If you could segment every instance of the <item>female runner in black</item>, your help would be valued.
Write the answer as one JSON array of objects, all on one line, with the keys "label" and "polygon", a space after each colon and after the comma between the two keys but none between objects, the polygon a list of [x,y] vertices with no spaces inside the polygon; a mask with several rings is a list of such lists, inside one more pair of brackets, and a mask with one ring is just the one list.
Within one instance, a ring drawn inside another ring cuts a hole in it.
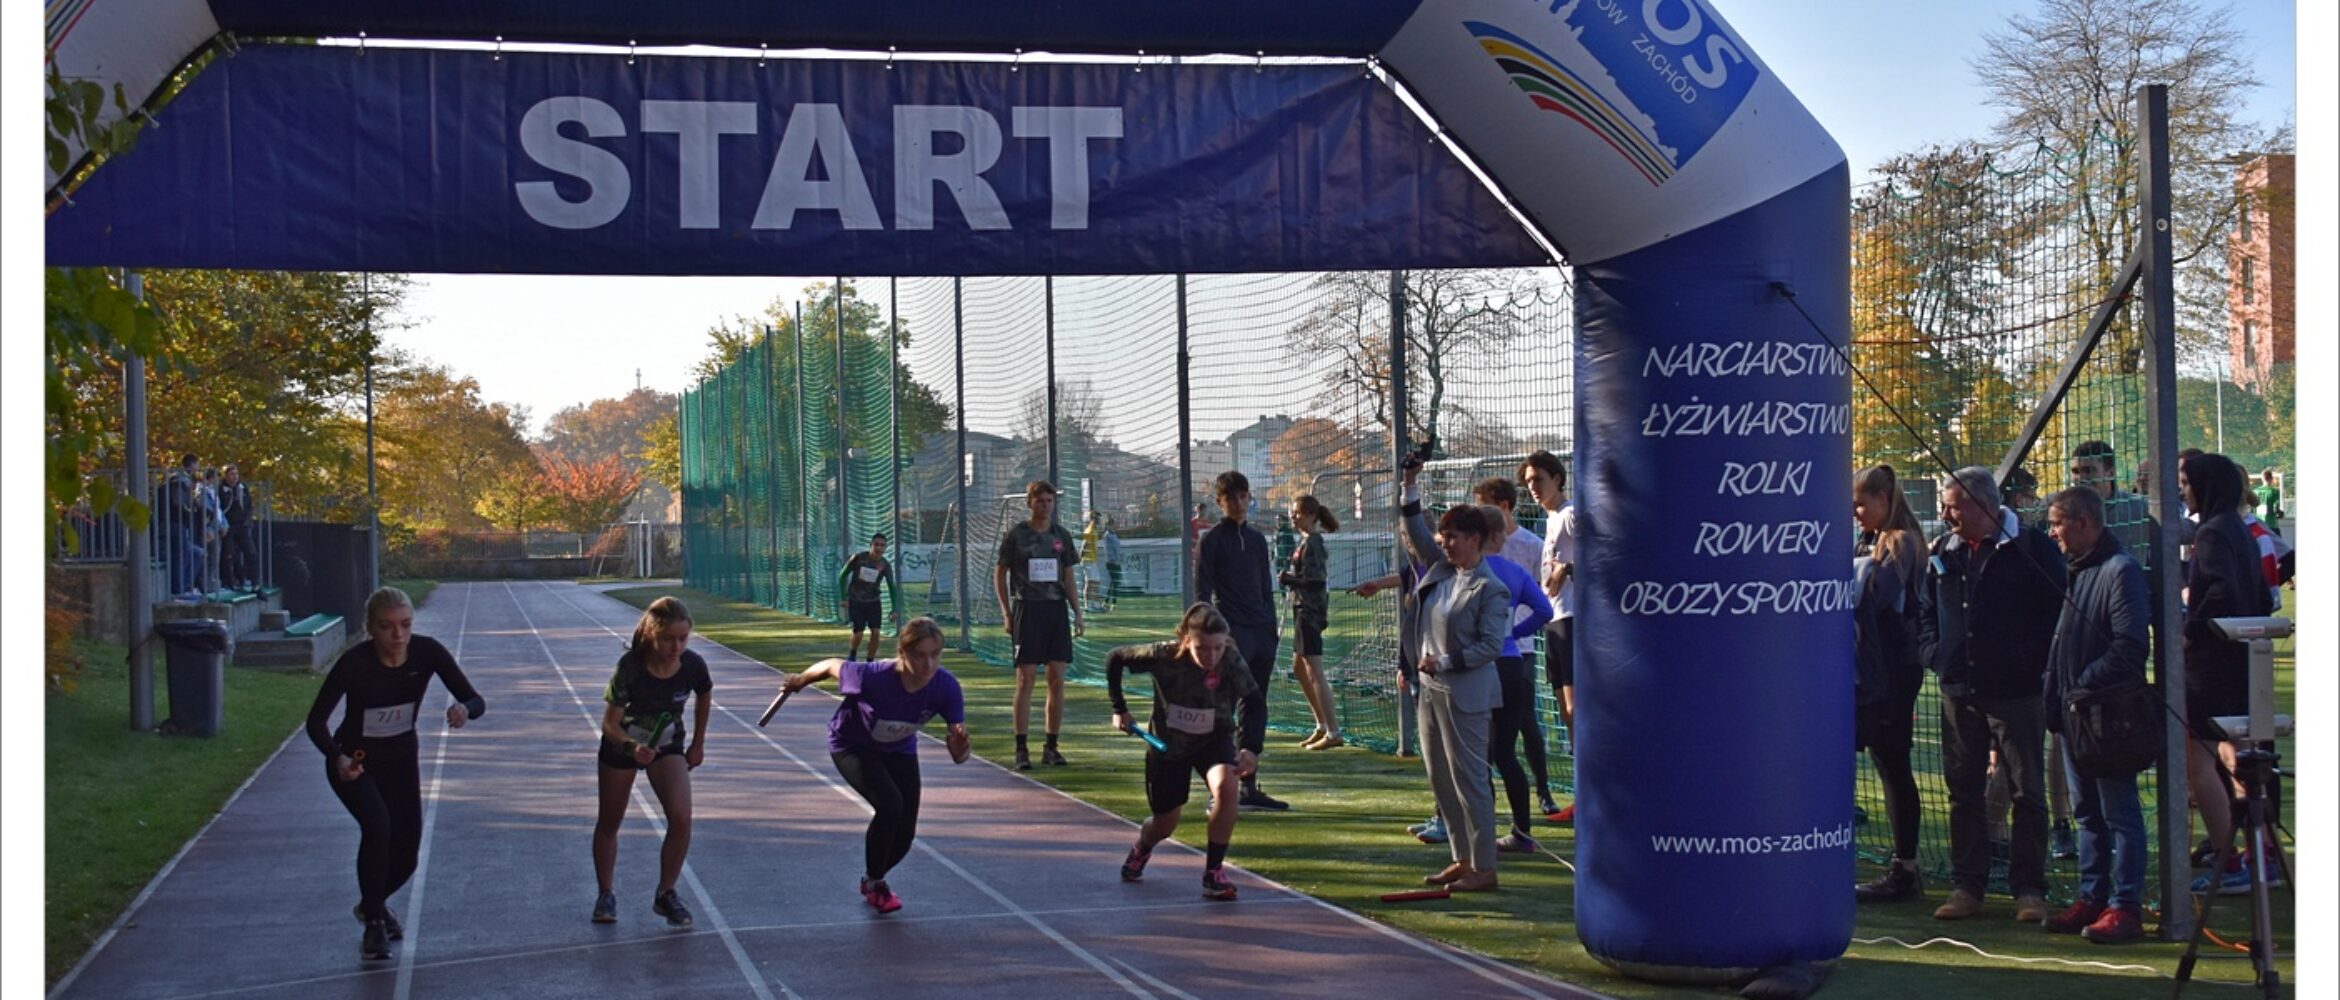
[{"label": "female runner in black", "polygon": [[[365,925],[360,952],[366,961],[390,958],[388,941],[402,938],[402,928],[386,900],[407,882],[417,866],[423,819],[419,782],[418,743],[414,728],[431,679],[436,676],[458,702],[445,709],[446,726],[455,729],[484,714],[486,705],[444,646],[432,638],[413,634],[414,605],[406,593],[388,586],[372,594],[365,605],[367,639],[342,655],[328,673],[307,716],[306,732],[326,759],[329,786],[362,828],[356,868],[361,897],[354,912]],[[336,704],[347,701],[341,724],[329,730],[327,723]]]}]

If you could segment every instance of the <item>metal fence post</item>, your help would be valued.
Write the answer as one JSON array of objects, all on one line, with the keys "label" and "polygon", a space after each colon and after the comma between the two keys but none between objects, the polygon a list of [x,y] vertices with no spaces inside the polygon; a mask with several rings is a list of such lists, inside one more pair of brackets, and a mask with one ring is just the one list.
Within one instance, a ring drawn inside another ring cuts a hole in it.
[{"label": "metal fence post", "polygon": [[[1055,322],[1053,276],[1044,276],[1044,327],[1046,362],[1046,469],[1045,478],[1062,490],[1064,485],[1057,482],[1060,472]],[[1054,510],[1060,516],[1062,507],[1060,503]]]},{"label": "metal fence post", "polygon": [[[809,563],[812,540],[810,529],[811,488],[808,456],[801,450],[795,463],[799,487],[800,545],[804,551],[799,558],[800,589],[803,595],[800,611],[809,619],[812,615],[811,575]],[[795,305],[792,329],[792,367],[795,381],[796,437],[801,449],[806,439],[806,425],[802,302]]]},{"label": "metal fence post", "polygon": [[[129,663],[130,728],[143,732],[155,728],[151,648],[148,644],[153,624],[150,534],[154,514],[160,514],[164,505],[155,504],[146,520],[124,517],[125,532],[124,573],[127,590],[127,634],[125,638]],[[133,350],[124,353],[123,382],[125,441],[124,493],[147,503],[153,499],[148,463],[146,380],[145,358]],[[143,280],[137,272],[129,272],[125,282],[131,295],[143,302]],[[167,531],[163,533],[165,544],[170,544]]]},{"label": "metal fence post", "polygon": [[851,449],[851,436],[848,429],[848,409],[846,397],[845,320],[843,297],[845,279],[838,277],[833,291],[833,326],[836,379],[837,439],[838,452],[837,471],[839,521],[837,535],[839,549],[837,554],[841,564],[855,548],[852,538],[851,501],[849,490],[849,465]]},{"label": "metal fence post", "polygon": [[[1393,475],[1402,477],[1402,468],[1410,450],[1406,374],[1406,308],[1403,270],[1390,271],[1389,359],[1389,387],[1391,444],[1393,451]],[[1418,736],[1414,690],[1401,689],[1398,719],[1398,753],[1402,756],[1414,754]],[[1393,568],[1410,558],[1402,541],[1402,533],[1407,530],[1403,522],[1403,490],[1393,488]],[[1398,595],[1398,615],[1405,615],[1405,594]],[[1401,637],[1406,627],[1401,620],[1399,630]],[[1405,656],[1401,641],[1400,656]]]},{"label": "metal fence post", "polygon": [[1195,601],[1194,571],[1197,540],[1187,521],[1188,511],[1193,509],[1193,478],[1191,424],[1190,365],[1187,276],[1181,272],[1176,279],[1176,372],[1180,506],[1174,521],[1180,534],[1182,558],[1180,568],[1182,607],[1190,607]]},{"label": "metal fence post", "polygon": [[[888,487],[889,491],[887,530],[891,537],[901,536],[901,477],[904,466],[900,422],[901,388],[899,354],[899,322],[898,277],[889,277],[888,302],[887,354],[889,370],[889,432],[890,438]],[[894,611],[897,624],[905,619],[905,610],[897,599]],[[902,551],[908,553],[906,544]]]},{"label": "metal fence post", "polygon": [[953,556],[956,575],[956,588],[961,650],[972,650],[971,607],[967,555],[970,548],[968,506],[968,434],[965,403],[965,378],[962,279],[954,276],[952,288],[954,362],[954,411],[956,422],[956,450],[958,468],[954,471],[957,500],[955,507],[958,521],[957,550]]},{"label": "metal fence post", "polygon": [[[783,583],[780,554],[786,550],[781,541],[779,499],[781,495],[780,466],[781,437],[777,423],[778,407],[770,403],[777,386],[776,361],[777,345],[775,328],[766,327],[763,346],[765,375],[763,392],[757,395],[767,402],[763,408],[766,416],[768,449],[766,454],[768,489],[767,511],[771,544],[771,574],[773,590],[771,606],[776,609],[780,606]],[[744,518],[748,509],[743,501],[742,512]],[[752,584],[746,597],[752,601]],[[747,568],[752,573],[752,557]]]},{"label": "metal fence post", "polygon": [[2185,671],[2180,643],[2173,641],[2173,626],[2183,621],[2176,570],[2181,513],[2176,490],[2177,449],[2174,288],[2166,85],[2148,85],[2135,98],[2140,127],[2140,238],[2145,247],[2141,304],[2147,344],[2149,434],[2153,466],[2152,495],[2159,524],[2151,559],[2162,623],[2167,623],[2158,638],[2157,663],[2162,693],[2175,714],[2169,717],[2158,789],[2159,855],[2163,908],[2162,937],[2175,941],[2192,937],[2194,922],[2185,849],[2192,843],[2184,747],[2190,735],[2181,724]]}]

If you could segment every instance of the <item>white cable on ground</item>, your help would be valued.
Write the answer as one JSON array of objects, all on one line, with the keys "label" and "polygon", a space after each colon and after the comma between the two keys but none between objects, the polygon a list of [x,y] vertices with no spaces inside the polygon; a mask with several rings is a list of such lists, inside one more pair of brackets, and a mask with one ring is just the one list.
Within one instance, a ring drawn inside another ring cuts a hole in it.
[{"label": "white cable on ground", "polygon": [[[2046,964],[2127,972],[2142,972],[2166,979],[2175,978],[2172,974],[2150,966],[2130,964],[2114,964],[2090,960],[2073,960],[2051,957],[2028,957],[2000,955],[1988,952],[1973,944],[1948,937],[1935,937],[1913,945],[1897,937],[1885,936],[1876,938],[1853,938],[1850,943],[1866,945],[1894,944],[1910,950],[1918,950],[1937,944],[1951,945],[1967,949],[1986,959],[2027,964]],[[2195,979],[2190,982],[2222,986],[2255,987],[2255,983]]]}]

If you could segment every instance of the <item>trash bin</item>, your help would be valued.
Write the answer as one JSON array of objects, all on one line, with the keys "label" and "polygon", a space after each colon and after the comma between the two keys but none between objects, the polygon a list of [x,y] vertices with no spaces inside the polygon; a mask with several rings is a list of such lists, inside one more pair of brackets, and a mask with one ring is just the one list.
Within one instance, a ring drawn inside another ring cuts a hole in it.
[{"label": "trash bin", "polygon": [[165,643],[170,717],[162,726],[166,733],[207,737],[217,736],[222,726],[224,670],[233,645],[227,621],[215,619],[185,619],[158,623],[155,628]]}]

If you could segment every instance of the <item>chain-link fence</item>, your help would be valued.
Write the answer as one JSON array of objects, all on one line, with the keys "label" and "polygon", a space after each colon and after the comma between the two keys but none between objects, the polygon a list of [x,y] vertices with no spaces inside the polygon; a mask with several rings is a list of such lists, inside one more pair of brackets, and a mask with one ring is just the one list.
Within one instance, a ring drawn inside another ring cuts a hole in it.
[{"label": "chain-link fence", "polygon": [[[1071,676],[1095,682],[1113,645],[1168,638],[1191,586],[1190,542],[1218,516],[1211,481],[1226,469],[1244,472],[1253,490],[1252,522],[1289,553],[1282,513],[1301,493],[1312,493],[1343,521],[1328,541],[1333,599],[1323,658],[1350,738],[1385,751],[1398,745],[1394,597],[1360,598],[1345,589],[1395,567],[1390,521],[1394,441],[1435,439],[1442,453],[1424,479],[1432,503],[1466,502],[1480,479],[1513,476],[1528,451],[1573,455],[1573,304],[1567,270],[1113,277],[844,280],[814,289],[802,311],[682,398],[686,575],[693,586],[830,621],[839,620],[835,573],[877,525],[891,525],[904,614],[929,614],[982,662],[1005,666],[1011,654],[990,578],[1001,533],[1025,516],[1023,484],[1046,477],[1062,489],[1057,517],[1088,549],[1075,588],[1088,611]],[[2023,158],[1956,150],[1899,162],[1886,179],[1854,192],[1854,329],[1826,333],[1849,348],[1856,371],[1854,462],[1893,464],[1930,535],[1939,531],[1934,481],[1950,467],[2003,464],[2102,311],[2110,322],[2031,446],[2010,498],[2028,520],[2072,478],[2074,453],[2110,450],[2118,494],[2141,493],[2153,391],[2140,324],[2112,294],[2134,233],[2081,192],[2110,184],[2097,158],[2045,151]],[[1936,693],[1930,677],[1916,711],[1917,764],[1926,816],[1920,863],[1939,874],[1949,868]],[[1864,759],[1858,761],[1862,855],[1881,860],[1891,850],[1880,790]],[[1566,738],[1539,677],[1540,714],[1550,735],[1555,792],[1572,790]],[[1274,727],[1305,733],[1311,717],[1293,683],[1271,688]],[[2146,559],[2142,498],[2112,504],[2116,530]],[[1405,350],[1393,360],[1391,292],[1404,284]],[[1546,514],[1521,490],[1519,522],[1541,534]],[[1390,399],[1393,364],[1404,365],[1405,400]]]}]

